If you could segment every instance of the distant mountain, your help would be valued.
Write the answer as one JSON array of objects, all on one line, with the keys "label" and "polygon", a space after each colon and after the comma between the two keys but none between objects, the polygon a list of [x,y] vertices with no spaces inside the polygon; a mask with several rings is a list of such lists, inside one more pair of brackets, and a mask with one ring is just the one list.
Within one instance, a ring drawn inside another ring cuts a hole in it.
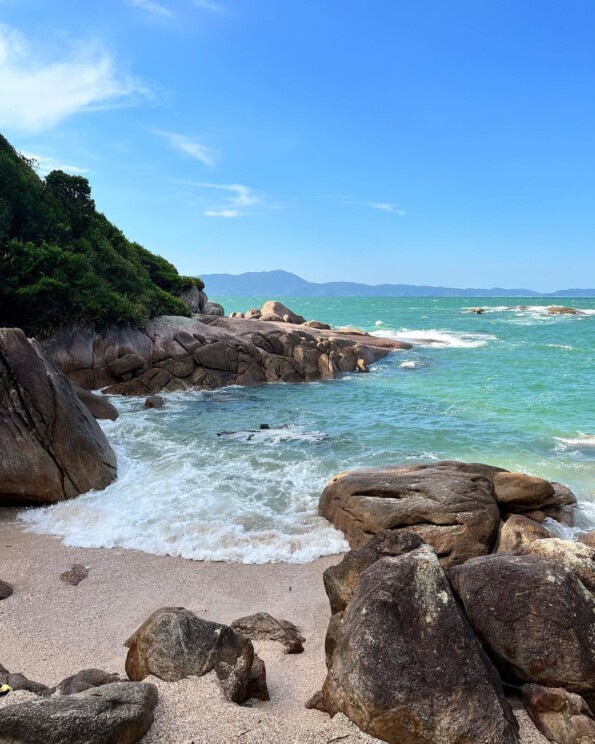
[{"label": "distant mountain", "polygon": [[280,270],[261,272],[249,272],[237,275],[225,274],[201,275],[210,296],[262,295],[267,297],[286,296],[313,297],[479,297],[595,297],[595,289],[568,289],[546,294],[523,288],[515,289],[494,288],[490,289],[467,288],[467,289],[399,284],[370,285],[351,282],[338,282],[316,283],[307,281],[292,273]]}]

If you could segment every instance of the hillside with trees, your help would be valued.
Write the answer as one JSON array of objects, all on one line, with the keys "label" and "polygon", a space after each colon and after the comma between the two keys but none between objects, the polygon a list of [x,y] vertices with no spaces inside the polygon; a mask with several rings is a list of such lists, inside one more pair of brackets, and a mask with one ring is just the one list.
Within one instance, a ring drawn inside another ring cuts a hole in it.
[{"label": "hillside with trees", "polygon": [[172,264],[126,238],[95,206],[87,179],[55,170],[42,179],[35,171],[35,162],[18,153],[8,141],[0,135],[0,327],[20,327],[29,335],[41,337],[76,327],[104,328],[115,325],[138,326],[151,317],[167,314],[188,316],[191,312],[178,296],[195,283],[200,290],[203,285],[200,279],[181,276]]}]

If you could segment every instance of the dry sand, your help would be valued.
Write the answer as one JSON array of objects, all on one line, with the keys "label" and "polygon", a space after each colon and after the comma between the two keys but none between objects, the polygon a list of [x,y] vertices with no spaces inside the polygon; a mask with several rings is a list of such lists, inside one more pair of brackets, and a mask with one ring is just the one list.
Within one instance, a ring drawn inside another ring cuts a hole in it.
[{"label": "dry sand", "polygon": [[[0,662],[9,669],[51,686],[83,668],[95,667],[124,675],[125,641],[153,610],[163,606],[182,606],[207,619],[229,624],[238,617],[262,610],[298,624],[307,640],[303,655],[283,655],[280,643],[255,642],[255,648],[265,662],[271,700],[239,707],[223,700],[213,674],[172,684],[150,678],[160,689],[154,726],[143,740],[146,744],[264,744],[311,744],[376,742],[339,714],[331,721],[326,714],[303,708],[307,698],[321,687],[325,675],[324,638],[330,612],[322,581],[322,570],[339,560],[337,556],[302,565],[285,564],[251,565],[194,562],[180,558],[160,557],[130,550],[68,548],[54,537],[25,533],[15,519],[14,510],[0,510],[0,577],[16,586],[14,594],[0,603]],[[76,562],[89,567],[89,576],[76,587],[63,583],[58,576]],[[548,744],[521,710],[519,715],[523,744]],[[11,693],[0,705],[25,701],[29,693]]]}]

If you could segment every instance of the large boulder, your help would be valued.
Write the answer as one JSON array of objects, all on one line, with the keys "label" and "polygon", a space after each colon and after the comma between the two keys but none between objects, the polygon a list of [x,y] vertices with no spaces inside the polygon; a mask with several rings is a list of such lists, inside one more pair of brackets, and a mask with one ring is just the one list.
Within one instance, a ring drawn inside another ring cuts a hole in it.
[{"label": "large boulder", "polygon": [[84,669],[62,680],[57,687],[59,694],[64,695],[71,695],[79,693],[91,688],[98,687],[118,681],[120,681],[119,675],[115,673],[109,673],[99,669],[93,668]]},{"label": "large boulder", "polygon": [[231,623],[231,627],[246,637],[252,640],[268,640],[280,642],[283,646],[285,654],[293,654],[302,653],[305,639],[294,624],[286,620],[278,620],[266,612],[260,612],[252,615],[239,618]]},{"label": "large boulder", "polygon": [[362,573],[370,566],[382,557],[389,556],[399,556],[416,549],[422,545],[423,541],[417,534],[404,530],[382,530],[373,537],[364,547],[347,552],[340,563],[329,567],[324,571],[323,576],[325,590],[329,600],[332,614],[344,611],[351,599]]},{"label": "large boulder", "polygon": [[497,547],[497,552],[506,553],[516,553],[525,545],[534,541],[550,538],[551,534],[547,528],[531,519],[519,514],[512,514],[501,525],[498,538]]},{"label": "large boulder", "polygon": [[214,669],[221,681],[225,693],[231,701],[241,703],[247,699],[249,678],[254,658],[254,651],[251,641],[228,626],[204,620],[184,608],[165,607],[154,612],[124,644],[129,648],[125,668],[129,679],[140,681],[150,674],[168,682],[174,682],[189,676],[203,676]]},{"label": "large boulder", "polygon": [[304,324],[306,322],[304,317],[292,311],[282,303],[278,301],[268,301],[262,306],[261,315],[262,320],[269,321],[283,322],[300,325]]},{"label": "large boulder", "polygon": [[522,697],[525,708],[539,731],[553,744],[593,744],[595,740],[595,720],[585,700],[578,695],[559,688],[549,688],[528,684],[522,687]]},{"label": "large boulder", "polygon": [[89,410],[95,419],[117,420],[119,414],[117,408],[110,402],[106,396],[98,395],[84,388],[74,381],[71,381],[72,386],[78,398]]},{"label": "large boulder", "polygon": [[370,468],[348,472],[335,476],[326,487],[320,499],[319,512],[345,533],[352,548],[362,547],[375,533],[385,529],[405,528],[417,534],[427,543],[433,546],[445,569],[472,558],[489,553],[495,542],[500,521],[500,511],[492,493],[492,486],[489,476],[494,469],[482,465],[470,466],[463,463],[447,462],[433,465]]},{"label": "large boulder", "polygon": [[519,513],[551,507],[557,507],[575,504],[576,500],[570,489],[560,484],[552,483],[541,478],[535,477],[520,473],[501,472],[493,475],[492,479],[495,497],[502,509],[507,512],[514,512]]},{"label": "large boulder", "polygon": [[45,698],[7,706],[0,709],[0,743],[5,744],[132,744],[140,740],[150,728],[153,722],[153,712],[157,702],[157,689],[154,685],[145,683],[116,682],[95,688],[88,689],[78,694]]},{"label": "large boulder", "polygon": [[53,503],[74,497],[92,489],[103,489],[116,478],[116,457],[101,429],[87,408],[78,398],[69,381],[19,329],[0,329],[0,504]]},{"label": "large boulder", "polygon": [[205,292],[201,290],[199,290],[196,284],[193,284],[181,293],[180,298],[187,306],[191,313],[198,314],[202,312],[206,303],[208,302],[208,298]]},{"label": "large boulder", "polygon": [[595,692],[595,599],[569,567],[533,555],[519,556],[496,554],[475,558],[454,568],[450,573],[451,580],[464,606],[467,615],[477,634],[505,677],[513,681],[532,682],[548,686],[562,687],[578,694]]},{"label": "large boulder", "polygon": [[518,744],[517,724],[506,700],[497,674],[460,610],[434,551],[427,545],[401,556],[381,558],[363,572],[345,612],[333,615],[327,638],[327,676],[323,689],[324,706],[331,716],[341,711],[366,733],[393,744],[468,744],[473,741],[494,744]]},{"label": "large boulder", "polygon": [[207,301],[200,312],[204,315],[210,315],[214,316],[221,317],[225,316],[225,311],[223,306],[219,303]]},{"label": "large boulder", "polygon": [[554,562],[559,563],[571,569],[590,592],[595,592],[595,547],[590,547],[581,542],[577,542],[555,538],[548,539],[542,539],[523,545],[518,552],[523,555],[535,555]]}]

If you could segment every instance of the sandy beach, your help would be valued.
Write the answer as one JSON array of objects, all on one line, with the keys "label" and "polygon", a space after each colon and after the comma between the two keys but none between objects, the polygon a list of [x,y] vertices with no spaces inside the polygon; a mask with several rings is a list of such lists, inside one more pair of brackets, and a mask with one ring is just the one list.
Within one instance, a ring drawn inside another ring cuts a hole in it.
[{"label": "sandy beach", "polygon": [[[51,686],[82,668],[95,667],[124,675],[125,641],[153,610],[165,606],[182,606],[209,620],[228,623],[240,616],[263,610],[298,624],[307,640],[303,655],[284,655],[279,643],[255,642],[256,650],[266,663],[270,702],[251,701],[246,707],[225,702],[213,674],[172,684],[153,679],[160,691],[154,726],[143,740],[146,744],[225,744],[229,742],[324,744],[336,741],[367,742],[378,741],[362,732],[339,713],[332,721],[326,714],[304,708],[304,701],[321,686],[325,675],[324,638],[330,612],[322,581],[322,570],[340,559],[339,555],[301,565],[289,564],[250,565],[198,562],[121,549],[84,549],[67,547],[55,537],[24,533],[13,509],[0,512],[0,553],[3,578],[15,585],[15,593],[0,604],[0,662],[9,669]],[[76,562],[89,567],[89,576],[76,587],[63,583],[58,576]],[[524,713],[518,711],[524,744],[546,744]],[[2,705],[24,701],[32,695],[21,691],[3,699]]]}]

